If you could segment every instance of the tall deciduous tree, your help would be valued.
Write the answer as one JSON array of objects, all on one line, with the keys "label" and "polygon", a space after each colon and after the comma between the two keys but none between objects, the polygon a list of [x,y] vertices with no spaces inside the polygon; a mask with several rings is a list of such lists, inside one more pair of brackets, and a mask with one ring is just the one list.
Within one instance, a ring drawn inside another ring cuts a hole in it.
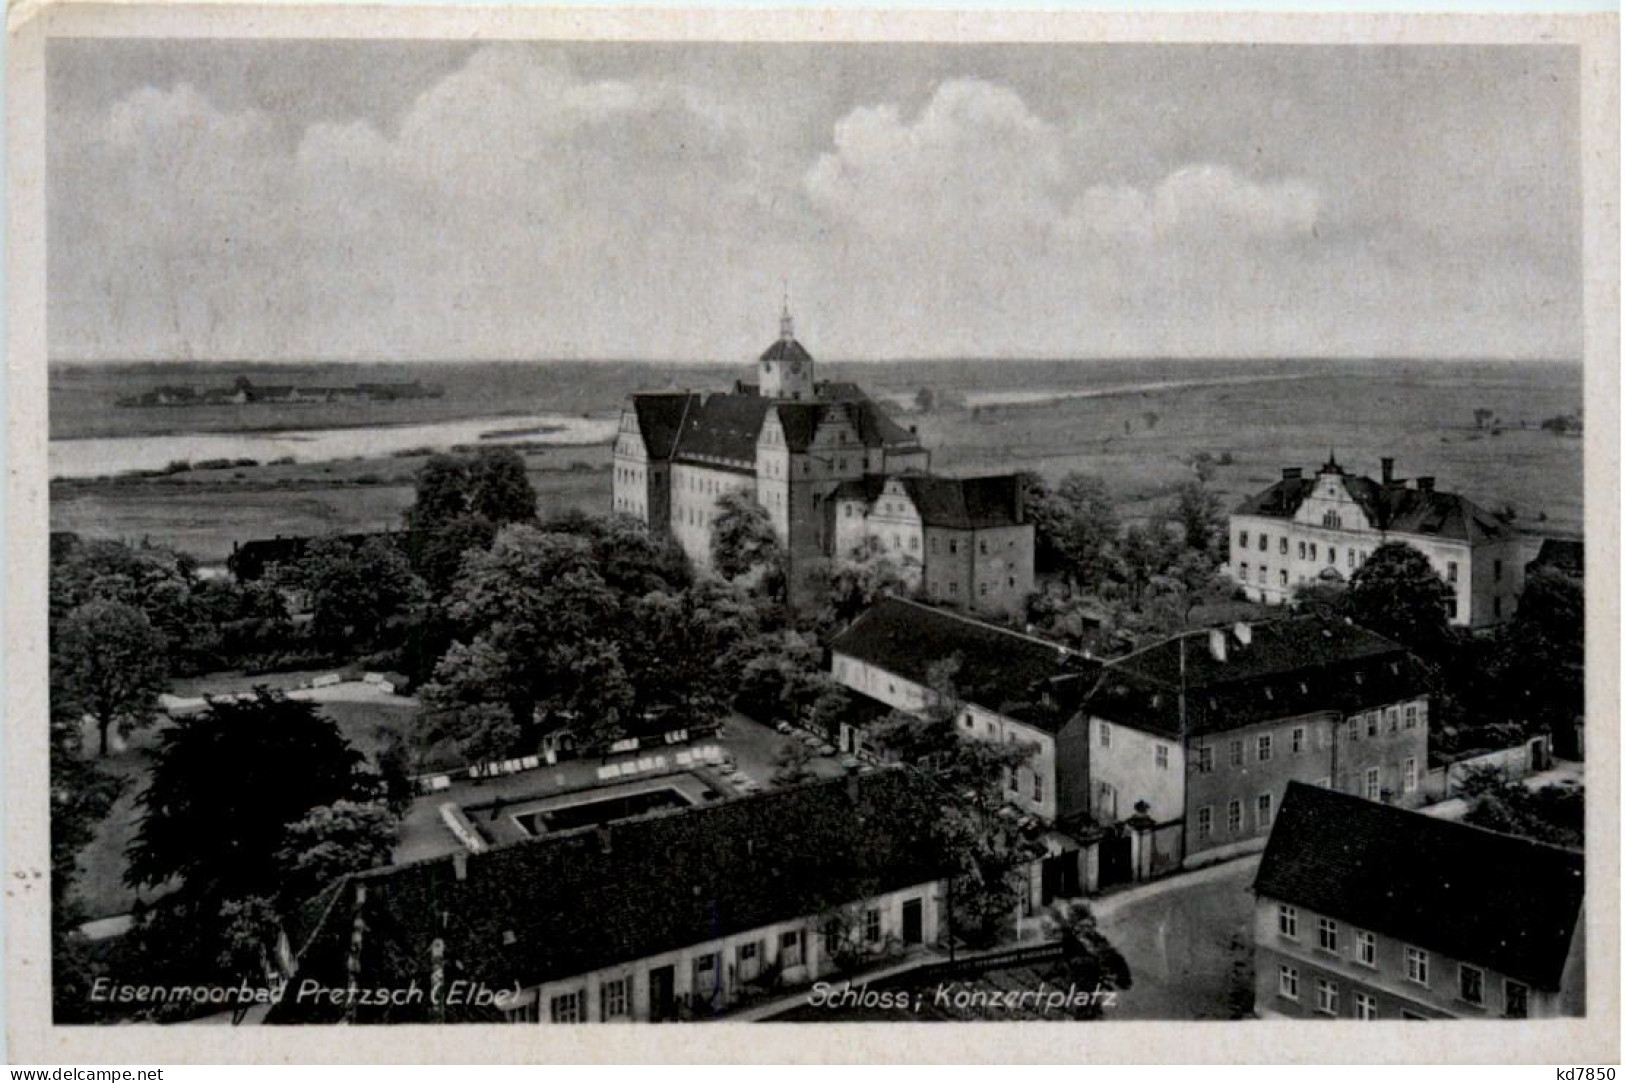
[{"label": "tall deciduous tree", "polygon": [[1173,517],[1183,533],[1186,548],[1202,553],[1222,555],[1226,533],[1226,521],[1222,513],[1218,497],[1200,479],[1182,483],[1176,492]]},{"label": "tall deciduous tree", "polygon": [[395,839],[397,822],[393,813],[381,802],[346,800],[313,808],[287,827],[275,856],[282,897],[295,902],[308,898],[342,875],[389,864]]},{"label": "tall deciduous tree", "polygon": [[118,601],[93,600],[73,610],[55,627],[52,646],[52,663],[59,670],[58,691],[92,718],[98,731],[100,756],[108,755],[110,733],[116,729],[122,737],[152,724],[158,714],[158,697],[167,684],[167,643],[142,611]]},{"label": "tall deciduous tree", "polygon": [[1076,473],[1068,474],[1053,491],[1033,473],[1024,475],[1027,491],[1026,500],[1027,516],[1035,525],[1035,565],[1040,572],[1065,576],[1071,581],[1096,587],[1113,574],[1115,550],[1119,526],[1115,507],[1104,481],[1092,475]]},{"label": "tall deciduous tree", "polygon": [[373,797],[377,780],[362,770],[362,757],[313,704],[261,689],[253,699],[214,702],[199,715],[180,718],[160,732],[148,784],[136,800],[141,811],[135,839],[130,847],[126,880],[133,886],[156,886],[178,878],[186,895],[221,900],[268,893],[275,889],[275,859],[287,828],[318,806]]},{"label": "tall deciduous tree", "polygon": [[378,536],[356,545],[340,538],[323,538],[311,543],[293,573],[294,581],[308,590],[313,629],[318,637],[332,641],[375,642],[389,621],[401,617],[426,598],[425,589],[401,550],[392,540]]},{"label": "tall deciduous tree", "polygon": [[1395,640],[1426,658],[1435,656],[1450,641],[1447,602],[1451,591],[1421,552],[1402,542],[1386,542],[1378,546],[1352,577],[1345,599],[1346,612],[1355,623]]},{"label": "tall deciduous tree", "polygon": [[723,494],[717,501],[718,512],[712,524],[711,557],[713,568],[726,579],[737,579],[754,571],[771,567],[778,559],[780,546],[767,511],[747,492],[737,490]]}]

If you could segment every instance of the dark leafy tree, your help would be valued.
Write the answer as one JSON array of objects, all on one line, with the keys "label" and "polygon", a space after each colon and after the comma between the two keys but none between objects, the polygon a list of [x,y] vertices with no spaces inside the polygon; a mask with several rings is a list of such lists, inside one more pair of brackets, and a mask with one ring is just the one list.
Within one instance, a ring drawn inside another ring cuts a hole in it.
[{"label": "dark leafy tree", "polygon": [[1463,821],[1487,829],[1520,836],[1551,844],[1573,848],[1583,848],[1585,825],[1585,794],[1582,786],[1552,785],[1533,790],[1518,782],[1510,781],[1494,767],[1469,772],[1463,782],[1461,791],[1470,804]]},{"label": "dark leafy tree", "polygon": [[167,643],[141,610],[117,601],[92,600],[70,611],[54,630],[51,662],[58,671],[57,689],[93,719],[99,736],[99,755],[108,755],[110,733],[116,729],[122,737],[153,724],[158,714],[158,697],[167,684]]},{"label": "dark leafy tree", "polygon": [[426,599],[426,590],[399,547],[391,539],[370,538],[358,546],[339,538],[319,539],[308,546],[291,578],[308,592],[314,634],[320,639],[370,644],[378,641],[387,623],[403,616]]},{"label": "dark leafy tree", "polygon": [[1067,475],[1053,491],[1034,475],[1024,475],[1027,484],[1026,511],[1035,527],[1035,566],[1041,573],[1062,575],[1072,582],[1099,585],[1108,579],[1114,571],[1114,552],[1119,529],[1116,510],[1106,486],[1099,478],[1081,472]]},{"label": "dark leafy tree", "polygon": [[877,539],[871,538],[856,552],[836,562],[829,572],[826,592],[829,626],[833,629],[843,628],[887,594],[902,595],[909,593],[910,571],[917,577],[919,573],[919,561],[906,557],[896,558],[882,547]]},{"label": "dark leafy tree", "polygon": [[1426,658],[1436,657],[1450,639],[1447,603],[1451,591],[1421,552],[1402,542],[1386,542],[1378,546],[1352,577],[1345,599],[1346,613],[1355,623],[1397,641]]},{"label": "dark leafy tree", "polygon": [[397,818],[383,802],[340,800],[330,805],[318,806],[287,826],[275,857],[282,896],[295,903],[312,896],[340,876],[389,864],[396,836]]},{"label": "dark leafy tree", "polygon": [[268,893],[275,888],[275,859],[287,828],[318,806],[373,797],[377,780],[362,770],[362,757],[313,704],[261,689],[253,699],[214,702],[199,715],[180,718],[160,732],[148,784],[136,799],[141,812],[125,878],[133,886],[156,886],[178,880],[185,894],[223,900]]},{"label": "dark leafy tree", "polygon": [[789,786],[811,781],[817,777],[811,766],[813,751],[800,740],[788,739],[781,743],[773,759],[774,770],[771,780],[775,786]]},{"label": "dark leafy tree", "polygon": [[511,523],[534,522],[537,512],[537,497],[528,477],[523,458],[512,448],[489,447],[479,449],[468,466],[469,488],[467,498],[467,512],[501,526]]},{"label": "dark leafy tree", "polygon": [[736,579],[772,566],[778,559],[781,548],[767,511],[747,492],[736,490],[722,495],[717,501],[718,512],[713,522],[711,544],[711,559],[713,568],[726,579]]},{"label": "dark leafy tree", "polygon": [[1221,560],[1226,536],[1226,521],[1221,509],[1218,497],[1201,481],[1189,481],[1180,485],[1176,493],[1173,519],[1181,528],[1186,548],[1205,554],[1217,554]]},{"label": "dark leafy tree", "polygon": [[1493,663],[1498,679],[1495,683],[1505,714],[1540,728],[1554,729],[1572,725],[1585,712],[1585,596],[1582,582],[1553,568],[1538,568],[1528,575],[1513,618],[1500,633]]}]

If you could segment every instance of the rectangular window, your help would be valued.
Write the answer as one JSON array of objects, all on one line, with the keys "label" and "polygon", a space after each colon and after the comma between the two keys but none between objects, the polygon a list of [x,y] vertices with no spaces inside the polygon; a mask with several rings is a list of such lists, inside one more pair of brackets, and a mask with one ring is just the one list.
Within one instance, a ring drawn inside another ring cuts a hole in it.
[{"label": "rectangular window", "polygon": [[1335,953],[1339,951],[1338,940],[1338,923],[1332,919],[1322,917],[1317,920],[1317,945],[1320,950]]},{"label": "rectangular window", "polygon": [[798,966],[802,963],[804,935],[802,930],[793,930],[779,934],[779,962],[782,967]]},{"label": "rectangular window", "polygon": [[550,1015],[552,1023],[579,1023],[584,1021],[584,1012],[585,990],[578,990],[558,995],[552,997],[550,1004]]},{"label": "rectangular window", "polygon": [[1294,727],[1291,732],[1291,749],[1294,754],[1298,754],[1305,750],[1307,743],[1307,732],[1305,727]]},{"label": "rectangular window", "polygon": [[1381,715],[1381,711],[1372,711],[1366,717],[1366,736],[1370,738],[1376,738],[1379,734]]},{"label": "rectangular window", "polygon": [[1294,1001],[1299,999],[1298,985],[1299,981],[1299,973],[1296,967],[1281,965],[1279,969],[1279,979],[1278,984],[1279,994],[1282,998]]},{"label": "rectangular window", "polygon": [[1386,709],[1385,715],[1387,723],[1387,728],[1389,733],[1394,733],[1398,731],[1399,725],[1400,713],[1398,707],[1390,707]]},{"label": "rectangular window", "polygon": [[1227,807],[1227,828],[1231,835],[1240,834],[1242,827],[1242,806],[1240,800],[1231,800]]},{"label": "rectangular window", "polygon": [[949,554],[957,554],[958,550],[958,541],[955,539],[949,539]]},{"label": "rectangular window", "polygon": [[1282,937],[1294,940],[1298,939],[1298,910],[1294,907],[1279,903],[1277,917],[1278,932]]},{"label": "rectangular window", "polygon": [[1425,986],[1429,984],[1429,956],[1427,951],[1407,946],[1405,950],[1405,979]]},{"label": "rectangular window", "polygon": [[1354,998],[1355,1018],[1359,1020],[1369,1021],[1379,1019],[1375,998],[1365,993],[1356,993]]},{"label": "rectangular window", "polygon": [[1521,983],[1508,979],[1505,982],[1505,1014],[1507,1018],[1520,1019],[1528,1018],[1529,987]]},{"label": "rectangular window", "polygon": [[1161,770],[1167,770],[1169,762],[1168,749],[1168,745],[1157,744],[1154,749],[1154,758],[1156,767]]},{"label": "rectangular window", "polygon": [[1032,800],[1035,802],[1042,802],[1044,798],[1043,778],[1038,771],[1034,770],[1032,773]]},{"label": "rectangular window", "polygon": [[1199,840],[1206,841],[1210,839],[1212,834],[1212,806],[1204,806],[1197,811],[1197,836]]},{"label": "rectangular window", "polygon": [[1238,548],[1246,548],[1249,542],[1249,532],[1246,530],[1240,530],[1238,537]]},{"label": "rectangular window", "polygon": [[1256,804],[1257,810],[1257,829],[1261,831],[1268,829],[1272,822],[1272,810],[1273,800],[1271,794],[1266,793],[1258,796]]},{"label": "rectangular window", "polygon": [[1462,1000],[1470,1004],[1482,1005],[1484,996],[1484,973],[1481,969],[1465,964],[1461,964],[1459,970],[1459,993]]},{"label": "rectangular window", "polygon": [[879,944],[881,937],[881,911],[877,908],[869,908],[864,913],[863,936],[866,944]]},{"label": "rectangular window", "polygon": [[1318,561],[1318,544],[1311,542],[1309,548],[1309,556],[1312,561]]},{"label": "rectangular window", "polygon": [[1209,746],[1202,746],[1196,750],[1197,754],[1197,772],[1201,774],[1211,773],[1214,767],[1213,756],[1213,749]]},{"label": "rectangular window", "polygon": [[1335,547],[1328,547],[1328,563],[1334,565],[1337,560],[1337,551]]},{"label": "rectangular window", "polygon": [[1283,568],[1279,574],[1280,585],[1284,588],[1289,585],[1289,575],[1288,570]]},{"label": "rectangular window", "polygon": [[1335,982],[1324,978],[1316,978],[1316,1000],[1315,1007],[1317,1012],[1335,1016],[1338,1011],[1338,987]]},{"label": "rectangular window", "polygon": [[1452,620],[1457,619],[1458,613],[1458,603],[1456,598],[1451,597],[1446,600],[1447,617]]},{"label": "rectangular window", "polygon": [[1258,545],[1259,551],[1268,552],[1268,535],[1261,533],[1258,539],[1259,544]]},{"label": "rectangular window", "polygon": [[1493,577],[1496,582],[1501,581],[1503,574],[1503,561],[1497,558],[1493,563]]},{"label": "rectangular window", "polygon": [[1261,762],[1268,762],[1272,757],[1272,736],[1268,734],[1264,734],[1257,737],[1257,759]]},{"label": "rectangular window", "polygon": [[1232,766],[1240,766],[1243,762],[1243,744],[1241,740],[1237,739],[1231,741],[1230,750],[1231,754],[1230,758]]},{"label": "rectangular window", "polygon": [[1099,722],[1099,735],[1101,748],[1111,748],[1112,728],[1110,723],[1103,720]]},{"label": "rectangular window", "polygon": [[1308,547],[1305,541],[1300,540],[1298,543],[1298,556],[1300,560],[1307,559]]},{"label": "rectangular window", "polygon": [[1354,715],[1349,718],[1347,722],[1347,739],[1352,742],[1358,740],[1363,719],[1361,715]]},{"label": "rectangular window", "polygon": [[601,996],[602,1018],[608,1020],[629,1016],[630,1004],[630,977],[623,977],[603,982],[600,991]]},{"label": "rectangular window", "polygon": [[1363,966],[1375,967],[1377,963],[1377,938],[1375,933],[1357,932],[1354,935],[1354,961]]},{"label": "rectangular window", "polygon": [[1418,764],[1416,758],[1412,757],[1404,761],[1402,792],[1406,794],[1414,793],[1418,785]]},{"label": "rectangular window", "polygon": [[1367,800],[1376,801],[1381,800],[1380,770],[1379,766],[1366,769],[1364,776],[1364,796]]},{"label": "rectangular window", "polygon": [[1447,583],[1454,584],[1458,582],[1458,567],[1457,562],[1447,562],[1446,571],[1446,579]]},{"label": "rectangular window", "polygon": [[736,958],[739,978],[744,981],[749,981],[754,979],[760,971],[761,960],[760,941],[749,941],[740,944],[736,951]]},{"label": "rectangular window", "polygon": [[1241,582],[1247,582],[1249,577],[1249,566],[1247,562],[1241,562],[1239,565],[1239,578]]},{"label": "rectangular window", "polygon": [[1288,555],[1288,539],[1283,536],[1279,542],[1279,553],[1282,555]]},{"label": "rectangular window", "polygon": [[1413,704],[1408,704],[1404,709],[1404,724],[1406,729],[1415,729],[1418,723],[1419,714],[1417,705]]}]

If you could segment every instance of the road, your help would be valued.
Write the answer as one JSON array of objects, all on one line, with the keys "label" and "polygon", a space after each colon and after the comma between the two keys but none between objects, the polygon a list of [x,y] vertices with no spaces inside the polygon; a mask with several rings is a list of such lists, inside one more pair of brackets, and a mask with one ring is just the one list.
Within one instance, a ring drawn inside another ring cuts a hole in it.
[{"label": "road", "polygon": [[1122,993],[1107,1018],[1138,1020],[1234,1019],[1250,1003],[1253,896],[1249,890],[1261,856],[1255,855],[1136,887],[1091,902],[1102,931],[1128,960],[1134,987]]}]

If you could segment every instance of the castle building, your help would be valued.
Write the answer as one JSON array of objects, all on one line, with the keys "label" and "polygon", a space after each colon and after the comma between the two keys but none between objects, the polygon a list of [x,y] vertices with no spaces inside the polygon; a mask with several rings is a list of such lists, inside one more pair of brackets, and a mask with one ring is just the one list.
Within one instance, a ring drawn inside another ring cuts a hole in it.
[{"label": "castle building", "polygon": [[758,359],[755,382],[739,381],[731,392],[658,392],[633,394],[622,414],[614,455],[613,511],[635,517],[674,539],[697,568],[709,567],[712,532],[724,494],[746,492],[765,509],[786,552],[792,603],[808,602],[816,590],[818,567],[877,546],[898,564],[912,584],[943,603],[989,612],[1017,612],[1033,589],[1033,535],[1016,476],[947,479],[930,475],[930,454],[912,428],[898,424],[855,383],[817,379],[815,360],[796,337],[789,309],[781,316],[780,336]]},{"label": "castle building", "polygon": [[1312,478],[1298,468],[1284,468],[1280,482],[1243,502],[1229,518],[1230,558],[1226,570],[1252,600],[1270,604],[1286,603],[1299,585],[1319,581],[1346,582],[1381,543],[1400,541],[1421,551],[1450,589],[1447,605],[1452,624],[1468,627],[1489,626],[1510,618],[1521,586],[1526,558],[1524,541],[1511,525],[1458,494],[1437,490],[1432,477],[1395,478],[1393,458],[1383,458],[1380,481],[1345,471],[1332,456]]}]

